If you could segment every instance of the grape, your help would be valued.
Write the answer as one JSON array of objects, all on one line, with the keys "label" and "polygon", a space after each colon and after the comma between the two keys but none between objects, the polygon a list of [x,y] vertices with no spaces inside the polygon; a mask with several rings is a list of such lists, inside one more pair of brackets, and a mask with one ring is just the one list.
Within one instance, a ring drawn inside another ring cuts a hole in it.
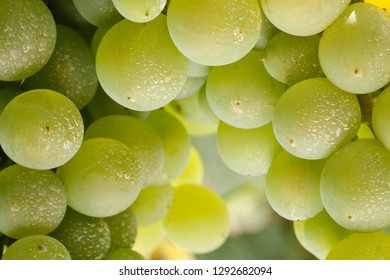
[{"label": "grape", "polygon": [[352,0],[297,0],[293,1],[287,0],[260,0],[261,6],[263,11],[269,20],[279,29],[287,33],[298,36],[308,36],[316,34],[322,31],[335,20],[339,17],[340,14],[344,11],[351,1]]},{"label": "grape", "polygon": [[208,76],[209,72],[211,67],[209,66],[197,63],[191,60],[189,60],[188,63],[187,75],[190,77],[204,77]]},{"label": "grape", "polygon": [[337,224],[329,215],[325,210],[324,210],[315,216],[305,220],[299,221],[294,221],[294,231],[296,235],[298,240],[304,248],[315,256],[319,259],[325,259],[328,254],[331,250],[336,244],[347,236],[353,233]]},{"label": "grape", "polygon": [[207,76],[201,77],[193,77],[187,76],[185,83],[179,93],[175,98],[176,100],[179,99],[184,99],[188,97],[190,97],[197,93],[205,84],[207,79]]},{"label": "grape", "polygon": [[227,238],[229,231],[229,220],[228,211],[224,202],[220,196],[209,188],[200,185],[192,184],[186,184],[174,188],[173,201],[168,213],[164,218],[163,223],[165,231],[169,240],[185,250],[195,253],[204,253],[209,252],[219,247]]},{"label": "grape", "polygon": [[113,4],[112,0],[72,0],[75,7],[82,17],[89,22],[94,25],[100,27],[111,26],[121,20],[122,20],[122,17]]},{"label": "grape", "polygon": [[270,39],[265,50],[265,54],[263,59],[265,67],[272,77],[281,82],[291,85],[307,79],[324,76],[318,58],[318,48],[321,36],[316,35],[301,37],[295,36],[282,32],[281,32]]},{"label": "grape", "polygon": [[93,35],[90,45],[91,51],[94,58],[96,58],[98,48],[101,42],[101,41],[105,35],[111,27],[101,27],[97,29],[96,30]]},{"label": "grape", "polygon": [[92,138],[83,142],[79,150],[71,160],[57,169],[57,172],[65,187],[68,199],[68,205],[77,211],[85,215],[96,217],[105,217],[117,214],[125,210],[134,202],[140,191],[142,184],[142,175],[138,160],[129,147],[117,140],[106,138]]},{"label": "grape", "polygon": [[90,48],[82,37],[75,31],[63,25],[57,25],[57,38],[55,50],[47,64],[36,74],[24,81],[23,86],[24,90],[47,88],[62,93],[74,102],[79,109],[87,105],[93,97],[96,91],[98,84],[94,63]]},{"label": "grape", "polygon": [[281,216],[289,220],[304,220],[314,216],[320,212],[323,208],[320,192],[320,179],[325,160],[308,160],[299,158],[292,155],[286,151],[282,151],[273,161],[269,169],[267,177],[266,190],[267,199],[274,210]]},{"label": "grape", "polygon": [[132,153],[138,161],[140,170],[143,171],[147,170],[147,172],[143,172],[143,181],[142,185],[145,186],[158,182],[161,176],[165,157],[163,144],[157,133],[146,123],[130,116],[118,115],[112,115],[103,117],[93,122],[87,129],[85,133],[85,139],[100,137],[105,137],[119,140],[128,146]]},{"label": "grape", "polygon": [[380,230],[390,225],[390,214],[389,210],[390,194],[390,152],[383,147],[377,140],[371,139],[359,139],[345,146],[329,158],[323,170],[320,186],[321,195],[324,206],[328,213],[337,223],[346,228],[351,230],[364,232]]},{"label": "grape", "polygon": [[83,139],[83,133],[84,127],[82,118],[76,106],[66,97],[58,92],[42,89],[38,89],[25,92],[14,98],[4,109],[0,117],[0,143],[5,153],[14,161],[19,164],[28,168],[37,169],[49,169],[57,167],[69,161],[75,154],[78,150]]},{"label": "grape", "polygon": [[152,253],[150,256],[150,259],[155,260],[195,260],[196,258],[194,255],[180,248],[165,238],[159,245]]},{"label": "grape", "polygon": [[357,133],[360,125],[361,117],[361,110],[356,96],[338,89],[325,78],[313,78],[298,83],[289,88],[281,97],[276,105],[273,122],[273,127],[275,135],[279,142],[287,151],[296,156],[306,159],[322,159],[327,157],[341,147],[353,140]]},{"label": "grape", "polygon": [[96,58],[96,67],[98,78],[105,92],[113,99],[120,104],[130,109],[141,111],[146,111],[156,109],[165,105],[176,97],[185,82],[188,62],[186,58],[177,50],[169,36],[166,23],[166,16],[160,15],[152,21],[145,23],[135,23],[127,20],[123,20],[116,24],[106,33],[99,46]]},{"label": "grape", "polygon": [[32,170],[15,164],[4,169],[0,173],[0,230],[8,236],[16,239],[31,235],[44,235],[49,233],[59,225],[66,211],[67,200],[64,186],[55,173],[50,170]]},{"label": "grape", "polygon": [[16,241],[7,248],[3,255],[2,260],[71,260],[71,257],[66,247],[59,241],[52,237],[44,235],[34,235],[22,238]]},{"label": "grape", "polygon": [[202,184],[204,177],[205,170],[204,169],[204,164],[201,156],[197,150],[193,145],[191,149],[190,159],[184,171],[178,176],[171,181],[172,186],[174,187],[178,186],[182,184],[194,183],[195,184]]},{"label": "grape", "polygon": [[40,0],[1,0],[0,3],[1,8],[0,13],[0,40],[1,44],[0,51],[0,80],[9,81],[15,81],[24,79],[38,72],[47,62],[54,51],[56,39],[56,31],[54,19],[46,5]]},{"label": "grape", "polygon": [[148,258],[155,249],[157,248],[164,238],[164,229],[163,231],[162,220],[154,224],[146,226],[139,226],[135,243],[132,249],[138,252],[142,255]]},{"label": "grape", "polygon": [[319,58],[323,71],[330,81],[343,90],[354,93],[359,94],[372,92],[379,89],[390,82],[390,38],[388,34],[390,31],[390,18],[388,14],[380,8],[366,3],[356,3],[349,6],[344,13],[325,30],[321,39],[319,47]]},{"label": "grape", "polygon": [[165,6],[167,1],[165,0],[112,0],[112,1],[116,8],[123,16],[129,20],[136,22],[147,22],[152,20],[157,17],[161,13]]},{"label": "grape", "polygon": [[382,232],[375,232],[371,233],[356,233],[348,236],[344,239],[335,245],[326,258],[328,260],[390,260],[390,234]]},{"label": "grape", "polygon": [[173,190],[171,184],[166,184],[164,185],[152,185],[145,188],[141,191],[139,195],[135,201],[131,206],[132,211],[133,211],[137,221],[137,225],[145,226],[153,224],[159,221],[164,218],[168,211],[173,197]]},{"label": "grape", "polygon": [[213,111],[222,121],[233,126],[241,128],[254,128],[262,126],[272,121],[275,104],[285,90],[285,86],[271,77],[260,60],[261,52],[253,50],[243,58],[231,64],[223,66],[215,67],[211,70],[207,81],[206,92],[208,101]]},{"label": "grape", "polygon": [[178,49],[187,57],[194,62],[205,65],[213,66],[229,64],[241,58],[249,52],[254,46],[259,36],[261,24],[261,14],[259,5],[256,0],[247,0],[239,1],[231,0],[227,1],[209,0],[194,1],[190,0],[171,0],[168,7],[167,17],[169,33]]},{"label": "grape", "polygon": [[183,172],[187,165],[190,157],[191,148],[191,144],[189,136],[183,125],[175,117],[160,109],[161,110],[155,110],[150,113],[145,120],[147,124],[151,126],[160,137],[163,143],[164,149],[165,159],[162,174],[160,180],[154,184],[164,184],[169,182]]},{"label": "grape", "polygon": [[267,173],[272,161],[281,149],[272,131],[272,125],[270,124],[257,128],[251,129],[242,129],[231,126],[223,122],[220,122],[217,133],[217,141],[218,153],[225,164],[231,169],[239,174],[250,176],[255,176],[262,175]]},{"label": "grape", "polygon": [[386,0],[364,0],[364,2],[375,5],[383,9],[384,10],[389,14],[390,14],[390,3]]},{"label": "grape", "polygon": [[68,207],[64,218],[61,223],[50,235],[63,243],[68,250],[73,260],[96,260],[103,259],[107,254],[110,247],[110,240],[111,240],[109,228],[104,218],[99,218],[87,216],[77,212]]},{"label": "grape", "polygon": [[113,250],[108,252],[107,256],[104,258],[107,260],[145,260],[145,258],[139,253],[129,248],[118,248],[120,249]]},{"label": "grape", "polygon": [[373,107],[372,114],[372,123],[373,129],[377,138],[386,148],[390,150],[390,114],[388,109],[390,105],[390,88],[386,88],[379,96],[376,100]]},{"label": "grape", "polygon": [[7,104],[17,95],[21,93],[21,91],[17,89],[9,88],[1,88],[0,91],[0,115]]},{"label": "grape", "polygon": [[138,224],[134,213],[131,207],[130,207],[125,210],[113,216],[107,217],[106,216],[105,220],[108,225],[110,231],[111,241],[110,246],[110,250],[113,250],[121,248],[132,248],[134,244],[137,234],[137,228]]}]

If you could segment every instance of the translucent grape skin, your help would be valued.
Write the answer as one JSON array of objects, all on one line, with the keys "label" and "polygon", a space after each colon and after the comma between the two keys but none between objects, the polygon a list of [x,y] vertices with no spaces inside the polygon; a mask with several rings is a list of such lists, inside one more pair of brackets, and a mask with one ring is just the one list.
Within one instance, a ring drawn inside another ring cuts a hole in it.
[{"label": "translucent grape skin", "polygon": [[46,5],[40,0],[1,0],[0,3],[1,8],[0,13],[0,41],[2,45],[0,49],[0,80],[9,81],[15,81],[24,79],[38,72],[47,62],[54,51],[56,39],[56,31],[54,19]]},{"label": "translucent grape skin", "polygon": [[390,18],[388,14],[380,8],[370,4],[364,3],[356,3],[349,6],[342,15],[325,30],[322,36],[319,47],[319,58],[321,66],[328,79],[338,87],[349,92],[359,94],[369,93],[378,90],[390,82],[390,39],[388,35],[390,31]]},{"label": "translucent grape skin", "polygon": [[96,26],[101,27],[111,26],[123,19],[121,15],[117,10],[111,0],[72,0],[76,9],[85,20]]},{"label": "translucent grape skin", "polygon": [[322,200],[325,208],[331,217],[340,225],[350,230],[363,232],[376,231],[384,228],[390,226],[390,212],[388,211],[390,199],[390,152],[381,145],[380,142],[374,139],[359,139],[345,146],[329,158],[323,170],[321,177],[321,184],[320,188]]},{"label": "translucent grape skin", "polygon": [[4,169],[0,173],[0,230],[8,236],[17,239],[31,235],[45,235],[52,231],[59,225],[65,214],[67,203],[67,199],[64,186],[54,172],[50,170],[33,170],[15,164]]},{"label": "translucent grape skin", "polygon": [[165,0],[146,0],[148,1],[142,0],[111,0],[116,8],[123,16],[129,20],[136,22],[147,22],[152,20],[158,16],[161,13],[165,6],[167,1]]},{"label": "translucent grape skin", "polygon": [[116,24],[106,33],[99,46],[96,57],[96,69],[98,77],[102,87],[108,95],[118,103],[127,108],[139,111],[147,111],[156,109],[162,107],[167,104],[177,96],[185,82],[188,62],[188,60],[177,50],[170,37],[167,29],[166,16],[162,14],[152,21],[145,23],[136,23],[125,19]]},{"label": "translucent grape skin", "polygon": [[142,174],[136,157],[128,146],[117,140],[106,138],[92,138],[83,142],[79,150],[73,158],[65,164],[58,168],[57,172],[65,187],[68,199],[68,205],[83,214],[94,217],[105,217],[117,214],[125,210],[134,202],[140,191],[142,186]]},{"label": "translucent grape skin", "polygon": [[282,147],[295,156],[307,159],[322,159],[327,157],[349,142],[353,140],[357,133],[361,122],[361,110],[356,95],[343,91],[335,86],[325,78],[314,78],[302,81],[290,87],[281,97],[278,101],[275,108],[273,123],[274,134]]},{"label": "translucent grape skin", "polygon": [[[187,57],[194,62],[205,65],[214,66],[228,64],[238,60],[249,52],[254,46],[259,36],[261,24],[261,14],[259,5],[256,0],[251,0],[237,1],[231,0],[227,1],[205,0],[195,2],[191,0],[170,0],[167,15],[169,32],[177,48]],[[214,51],[218,48],[218,52]]]},{"label": "translucent grape skin", "polygon": [[51,90],[39,89],[25,92],[17,96],[7,104],[0,117],[0,143],[5,153],[15,162],[28,168],[37,169],[51,169],[62,165],[75,155],[78,150],[83,139],[84,127],[83,120],[79,111],[74,103],[62,94]]},{"label": "translucent grape skin", "polygon": [[390,114],[388,109],[390,105],[390,89],[389,87],[383,90],[375,101],[372,111],[372,125],[375,135],[380,142],[390,151]]},{"label": "translucent grape skin", "polygon": [[54,238],[49,236],[43,235],[32,235],[19,239],[13,243],[7,248],[2,257],[2,260],[71,260],[71,257],[67,249],[61,242]]}]

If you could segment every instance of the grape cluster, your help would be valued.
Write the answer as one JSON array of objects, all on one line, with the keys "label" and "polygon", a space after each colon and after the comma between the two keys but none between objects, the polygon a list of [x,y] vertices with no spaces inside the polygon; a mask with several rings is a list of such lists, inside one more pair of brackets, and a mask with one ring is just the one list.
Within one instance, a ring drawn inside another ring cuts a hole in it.
[{"label": "grape cluster", "polygon": [[386,10],[390,8],[387,1],[315,0],[224,0],[130,0],[0,0],[0,246],[1,259],[162,259],[191,258],[218,249],[230,235],[259,230],[267,224],[272,212],[291,222],[297,239],[305,249],[319,259],[390,259],[390,87],[390,17]]}]

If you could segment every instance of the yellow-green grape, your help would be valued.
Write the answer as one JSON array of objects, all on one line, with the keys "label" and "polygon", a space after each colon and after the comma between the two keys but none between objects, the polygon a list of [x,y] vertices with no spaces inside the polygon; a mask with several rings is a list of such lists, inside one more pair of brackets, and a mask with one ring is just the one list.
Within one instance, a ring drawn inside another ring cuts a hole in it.
[{"label": "yellow-green grape", "polygon": [[141,226],[145,226],[153,224],[163,219],[168,211],[173,198],[173,190],[171,184],[166,184],[164,185],[152,185],[145,188],[141,191],[139,195],[135,201],[131,206],[132,211],[133,211],[137,221],[137,224]]},{"label": "yellow-green grape", "polygon": [[329,158],[323,170],[320,189],[323,202],[325,208],[331,217],[340,225],[350,230],[363,232],[379,230],[390,226],[390,214],[389,210],[390,196],[390,152],[381,145],[379,141],[372,139],[359,139],[345,146]]},{"label": "yellow-green grape", "polygon": [[164,228],[168,239],[178,246],[189,252],[196,253],[206,253],[214,250],[223,244],[229,234],[229,217],[227,208],[222,198],[214,191],[202,185],[190,184],[186,184],[174,188],[173,200],[168,213],[165,217],[163,221]]},{"label": "yellow-green grape", "polygon": [[220,122],[217,133],[217,141],[218,153],[225,164],[231,169],[239,174],[247,176],[256,176],[266,174],[275,156],[279,153],[281,149],[273,133],[272,126],[270,123],[264,126],[252,129],[243,129],[234,127],[222,122]]},{"label": "yellow-green grape", "polygon": [[275,27],[264,14],[263,10],[261,10],[262,16],[262,23],[259,37],[255,45],[254,49],[264,50],[268,44],[269,40],[278,33],[281,31]]},{"label": "yellow-green grape", "polygon": [[372,139],[376,139],[376,136],[374,135],[372,130],[368,124],[364,122],[362,122],[360,126],[359,130],[357,134],[358,139],[367,139],[365,138]]},{"label": "yellow-green grape", "polygon": [[106,33],[99,46],[96,58],[96,67],[98,78],[102,87],[109,96],[124,107],[139,111],[147,111],[156,109],[164,106],[174,99],[181,89],[185,82],[187,69],[188,60],[177,50],[170,37],[167,29],[166,16],[162,14],[150,22],[144,23],[137,23],[127,20],[123,20],[116,24]]},{"label": "yellow-green grape", "polygon": [[180,122],[180,121],[170,114],[160,109],[152,111],[145,119],[146,123],[152,127],[159,136],[163,143],[165,157],[162,174],[159,180],[154,184],[163,184],[168,183],[184,171],[190,158],[191,146],[189,135],[184,127]]},{"label": "yellow-green grape", "polygon": [[110,236],[110,230],[107,223],[104,218],[99,218],[87,216],[75,211],[68,207],[64,218],[61,223],[50,235],[60,241],[68,250],[73,260],[97,260],[104,259],[109,250],[111,237]]},{"label": "yellow-green grape", "polygon": [[373,92],[381,88],[390,82],[390,38],[388,34],[390,31],[390,18],[388,14],[380,8],[370,4],[362,3],[356,3],[349,6],[345,12],[325,30],[322,36],[319,47],[319,59],[324,73],[330,81],[340,88],[346,91],[358,94]]},{"label": "yellow-green grape", "polygon": [[112,0],[112,2],[120,14],[121,14],[126,18],[131,21],[138,22],[147,22],[152,20],[156,18],[161,13],[165,6],[167,1],[165,0]]},{"label": "yellow-green grape", "polygon": [[25,92],[14,98],[4,109],[0,117],[0,143],[5,153],[15,162],[23,166],[34,169],[51,169],[62,165],[71,159],[79,149],[83,138],[84,129],[83,120],[80,113],[75,104],[62,94],[54,91],[42,89],[38,89]]},{"label": "yellow-green grape", "polygon": [[26,90],[46,88],[56,91],[63,94],[73,101],[79,109],[85,107],[93,97],[96,91],[98,84],[94,62],[90,48],[80,34],[68,27],[61,25],[57,25],[57,39],[54,51],[47,64],[37,73],[24,81],[22,87]]},{"label": "yellow-green grape", "polygon": [[172,186],[175,187],[184,184],[192,183],[197,184],[202,184],[203,182],[205,170],[202,158],[197,149],[194,146],[191,148],[191,152],[190,159],[186,168],[185,169],[178,177],[174,178],[171,182]]},{"label": "yellow-green grape", "polygon": [[179,99],[186,99],[184,98],[190,97],[194,95],[205,85],[207,78],[207,76],[201,77],[193,77],[187,76],[185,83],[179,93],[175,98],[176,100]]},{"label": "yellow-green grape", "polygon": [[390,260],[390,234],[382,232],[375,232],[371,233],[355,233],[346,237],[341,241],[335,245],[326,258],[328,260]]},{"label": "yellow-green grape", "polygon": [[26,237],[17,240],[8,247],[4,253],[1,259],[4,260],[71,260],[71,257],[66,247],[59,241],[52,237],[44,235],[34,235]]},{"label": "yellow-green grape", "polygon": [[318,48],[321,37],[319,35],[305,36],[296,36],[282,32],[281,32],[270,39],[265,50],[264,58],[263,59],[265,68],[272,77],[281,82],[291,85],[307,79],[324,76],[320,64],[318,57]]},{"label": "yellow-green grape", "polygon": [[112,0],[72,0],[76,9],[85,20],[96,26],[100,27],[111,26],[124,18],[121,15],[117,10],[114,5]]},{"label": "yellow-green grape", "polygon": [[0,173],[0,230],[8,236],[17,239],[31,235],[44,235],[49,233],[55,229],[60,223],[66,211],[67,199],[64,186],[55,173],[50,170],[33,170],[15,164],[4,169]]},{"label": "yellow-green grape", "polygon": [[259,127],[269,123],[272,119],[276,102],[285,90],[285,85],[272,78],[265,68],[263,63],[260,59],[262,54],[261,51],[253,50],[240,60],[225,66],[213,67],[208,77],[206,88],[207,99],[214,113],[224,122],[236,127],[248,129]]},{"label": "yellow-green grape", "polygon": [[351,0],[297,0],[293,1],[287,0],[260,0],[261,6],[263,11],[269,20],[279,29],[287,33],[298,36],[308,36],[316,34],[322,31],[335,20],[339,17],[339,16],[346,8],[350,4]]},{"label": "yellow-green grape", "polygon": [[98,48],[104,36],[108,31],[111,27],[99,27],[101,28],[97,28],[93,35],[92,39],[91,40],[90,46],[93,57],[94,58],[96,58]]},{"label": "yellow-green grape", "polygon": [[389,15],[390,13],[390,2],[389,2],[386,0],[364,0],[364,2],[375,5],[381,8],[387,12]]},{"label": "yellow-green grape", "polygon": [[0,80],[7,81],[15,81],[24,79],[38,72],[47,62],[54,51],[56,39],[56,31],[54,19],[50,11],[44,3],[40,0],[1,0],[0,3],[1,8],[0,13],[0,40],[1,44],[0,53]]},{"label": "yellow-green grape", "polygon": [[100,118],[92,123],[86,130],[84,138],[87,139],[101,137],[112,138],[120,141],[127,145],[136,158],[140,166],[139,167],[142,173],[143,181],[143,187],[157,182],[161,176],[165,157],[163,144],[159,136],[148,124],[143,121],[130,116],[120,115],[111,115]]},{"label": "yellow-green grape", "polygon": [[325,160],[308,160],[296,157],[285,151],[283,151],[276,156],[269,169],[267,176],[266,191],[267,199],[272,207],[278,214],[286,219],[295,221],[308,219],[318,214],[323,208],[320,192],[320,179]]},{"label": "yellow-green grape", "polygon": [[130,207],[125,210],[113,216],[107,217],[105,219],[109,228],[111,237],[110,250],[113,250],[121,248],[132,248],[134,244],[137,234],[137,228],[138,224],[134,213],[131,207]]},{"label": "yellow-green grape", "polygon": [[108,252],[107,257],[106,255],[105,260],[145,260],[145,257],[143,256],[139,253],[129,248],[119,248]]},{"label": "yellow-green grape", "polygon": [[191,60],[189,60],[188,63],[187,75],[190,77],[204,77],[208,76],[209,72],[211,67],[209,66],[197,63]]},{"label": "yellow-green grape", "polygon": [[377,138],[386,148],[390,150],[390,113],[388,109],[390,105],[390,88],[387,88],[381,92],[379,96],[375,101],[372,112],[372,123],[373,129]]},{"label": "yellow-green grape", "polygon": [[346,144],[353,140],[358,132],[361,120],[361,112],[359,103],[356,96],[340,89],[335,86],[325,78],[312,78],[295,84],[288,89],[281,97],[276,105],[273,122],[273,127],[275,135],[279,142],[287,151],[296,156],[306,159],[322,159],[327,157]]},{"label": "yellow-green grape", "polygon": [[261,21],[262,19],[259,5],[256,0],[244,0],[240,1],[230,0],[226,1],[208,0],[200,0],[196,1],[188,0],[171,0],[168,7],[167,17],[168,23],[168,29],[173,41],[179,50],[187,57],[191,60],[200,64],[212,66],[229,64],[241,58],[245,55],[254,47],[260,33]]},{"label": "yellow-green grape", "polygon": [[319,259],[325,259],[328,254],[331,250],[336,244],[347,236],[354,233],[342,227],[333,220],[325,210],[323,210],[317,215],[306,220],[298,221],[294,221],[294,231],[296,235],[298,240],[304,248],[312,254]]},{"label": "yellow-green grape", "polygon": [[164,232],[162,224],[162,220],[154,224],[146,226],[139,226],[136,239],[134,245],[132,249],[138,252],[145,257],[148,258],[164,239]]},{"label": "yellow-green grape", "polygon": [[128,208],[136,199],[141,189],[143,182],[142,172],[136,156],[128,146],[117,140],[106,138],[92,138],[83,142],[80,149],[72,159],[57,169],[57,172],[64,184],[68,199],[68,206],[85,215],[96,217],[105,217],[117,214]]},{"label": "yellow-green grape", "polygon": [[7,104],[14,98],[19,94],[22,92],[18,89],[10,88],[1,88],[0,91],[0,115]]}]

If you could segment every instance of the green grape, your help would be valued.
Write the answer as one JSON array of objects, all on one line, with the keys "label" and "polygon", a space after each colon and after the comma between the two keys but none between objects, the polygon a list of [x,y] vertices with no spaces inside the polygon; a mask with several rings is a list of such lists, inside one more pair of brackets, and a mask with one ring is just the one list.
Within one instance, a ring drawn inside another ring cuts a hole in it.
[{"label": "green grape", "polygon": [[1,88],[0,91],[0,115],[7,104],[15,97],[19,94],[21,93],[21,91],[17,89],[11,88]]},{"label": "green grape", "polygon": [[108,252],[107,256],[104,258],[107,260],[145,260],[145,257],[144,257],[139,253],[129,248],[118,248],[120,249],[113,250]]},{"label": "green grape", "polygon": [[116,23],[123,19],[122,17],[115,7],[112,0],[72,0],[76,9],[85,20],[96,26],[100,27],[111,26]]},{"label": "green grape", "polygon": [[146,123],[130,116],[120,115],[112,115],[103,117],[93,122],[86,130],[84,138],[87,139],[101,137],[112,138],[120,141],[127,145],[138,161],[139,168],[143,173],[143,187],[157,182],[161,176],[163,169],[165,155],[162,141],[155,131]]},{"label": "green grape", "polygon": [[359,130],[357,134],[357,138],[360,139],[366,139],[366,138],[370,139],[374,139],[376,138],[372,131],[370,127],[367,123],[362,122],[360,126]]},{"label": "green grape", "polygon": [[101,42],[101,41],[105,35],[111,27],[99,27],[94,33],[91,42],[90,46],[93,57],[96,58],[98,48]]},{"label": "green grape", "polygon": [[4,169],[0,173],[0,231],[10,237],[18,239],[30,235],[44,235],[50,233],[59,225],[65,214],[67,203],[67,199],[64,186],[55,173],[50,170],[33,170],[15,164]]},{"label": "green grape", "polygon": [[1,0],[0,3],[1,8],[0,13],[0,40],[1,44],[0,51],[0,80],[9,81],[15,81],[24,79],[38,72],[47,62],[54,51],[56,39],[56,32],[55,23],[52,15],[46,5],[40,0]]},{"label": "green grape", "polygon": [[322,36],[319,47],[319,59],[323,70],[328,79],[338,87],[346,91],[359,94],[372,92],[381,88],[390,82],[390,38],[388,34],[390,31],[390,18],[388,14],[380,8],[370,4],[362,3],[356,3],[349,6],[345,12],[325,30]]},{"label": "green grape", "polygon": [[332,84],[325,78],[313,78],[298,83],[289,88],[281,97],[276,105],[273,122],[273,127],[275,135],[279,142],[287,151],[296,156],[307,159],[321,159],[327,157],[341,147],[353,140],[359,129],[361,118],[361,112],[359,103],[355,95],[345,92]]},{"label": "green grape", "polygon": [[178,99],[182,99],[193,96],[195,94],[205,85],[207,78],[207,76],[201,77],[195,77],[187,76],[185,83],[179,93],[175,98],[176,100]]},{"label": "green grape", "polygon": [[52,237],[44,235],[35,235],[26,237],[20,239],[11,244],[6,250],[3,255],[2,260],[71,260],[71,257],[66,247],[59,241]]},{"label": "green grape", "polygon": [[137,234],[137,222],[136,217],[131,207],[130,207],[125,210],[113,216],[107,217],[105,219],[107,223],[110,230],[111,240],[110,246],[110,250],[113,250],[121,248],[132,248],[134,244]]},{"label": "green grape", "polygon": [[187,165],[190,157],[191,148],[191,144],[189,136],[183,125],[175,117],[160,109],[161,110],[155,110],[150,113],[145,120],[147,124],[151,126],[160,137],[163,143],[165,158],[162,174],[159,180],[154,184],[164,184],[169,182],[183,172]]},{"label": "green grape", "polygon": [[112,0],[113,3],[117,10],[126,18],[131,21],[138,22],[148,22],[156,18],[163,10],[166,4],[167,0]]},{"label": "green grape", "polygon": [[183,172],[178,176],[171,181],[172,186],[174,187],[178,186],[182,184],[202,184],[203,182],[205,170],[202,158],[197,149],[193,146],[192,145],[190,157],[188,164]]},{"label": "green grape", "polygon": [[227,208],[222,198],[212,190],[204,186],[193,184],[187,184],[174,188],[173,201],[168,213],[163,220],[164,229],[169,240],[185,250],[194,253],[205,253],[214,250],[223,244],[229,233],[229,217]]},{"label": "green grape", "polygon": [[382,232],[375,232],[371,233],[356,233],[348,236],[344,239],[335,245],[326,258],[328,260],[390,260],[390,234]]},{"label": "green grape", "polygon": [[279,145],[273,133],[271,123],[258,128],[250,129],[242,129],[234,127],[222,122],[220,122],[217,133],[217,146],[219,155],[225,164],[236,173],[248,176],[259,176],[267,173],[273,159],[281,150]]},{"label": "green grape", "polygon": [[138,111],[147,111],[156,109],[165,105],[175,98],[180,91],[185,82],[187,69],[188,60],[177,50],[169,35],[166,22],[166,16],[160,15],[152,21],[145,23],[137,23],[126,20],[122,20],[111,28],[103,38],[99,46],[96,58],[96,67],[98,78],[104,90],[110,97],[123,106]]},{"label": "green grape", "polygon": [[173,41],[179,50],[187,57],[194,62],[205,65],[213,66],[229,64],[238,60],[248,53],[254,46],[259,36],[262,18],[259,5],[256,0],[247,0],[239,1],[231,0],[227,1],[209,0],[200,0],[196,1],[188,0],[171,0],[168,7],[167,18],[169,32]]},{"label": "green grape", "polygon": [[386,148],[390,150],[390,113],[388,109],[390,105],[390,88],[387,88],[381,92],[379,96],[375,101],[372,111],[372,126],[374,131],[377,138]]},{"label": "green grape", "polygon": [[97,260],[104,259],[108,252],[110,247],[110,230],[107,223],[104,218],[99,218],[87,216],[77,212],[68,207],[64,218],[61,223],[50,235],[60,241],[68,250],[73,260]]},{"label": "green grape", "polygon": [[339,16],[346,8],[350,4],[351,0],[297,0],[293,1],[289,0],[260,0],[261,6],[263,11],[269,20],[279,29],[287,33],[298,36],[308,36],[316,34],[322,31],[335,20],[339,17]]},{"label": "green grape", "polygon": [[143,181],[139,163],[136,157],[128,146],[117,140],[106,138],[94,138],[84,141],[79,150],[73,158],[65,164],[58,168],[57,172],[64,184],[68,199],[68,206],[85,215],[96,217],[105,217],[117,214],[125,210],[134,202],[140,191]]},{"label": "green grape", "polygon": [[295,221],[307,219],[316,215],[323,209],[323,206],[320,194],[320,179],[325,160],[308,160],[296,157],[286,151],[282,151],[273,161],[269,169],[267,177],[266,190],[267,199],[272,207],[278,214],[286,219]]},{"label": "green grape", "polygon": [[231,64],[212,68],[208,77],[206,89],[207,98],[211,108],[218,117],[223,121],[235,127],[249,129],[259,127],[268,123],[272,120],[275,105],[280,96],[285,90],[285,86],[277,81],[269,75],[263,64],[260,60],[261,51],[253,50],[243,58]]},{"label": "green grape", "polygon": [[141,191],[139,195],[135,201],[131,206],[137,221],[137,224],[141,226],[145,226],[153,224],[163,219],[167,213],[173,197],[173,190],[171,184],[166,184],[164,185],[152,185],[145,188]]},{"label": "green grape", "polygon": [[319,259],[325,259],[328,254],[331,250],[336,244],[347,236],[354,233],[342,227],[333,220],[325,210],[323,210],[317,215],[306,220],[300,221],[294,221],[294,231],[296,235],[298,240],[304,248],[315,256]]},{"label": "green grape", "polygon": [[164,110],[169,113],[176,117],[182,124],[191,136],[200,136],[215,133],[217,129],[219,120],[218,118],[212,110],[209,105],[206,95],[205,87],[202,87],[198,92],[191,96],[186,98],[172,101],[164,107]]},{"label": "green grape", "polygon": [[318,48],[321,36],[317,35],[301,37],[295,36],[283,32],[282,31],[269,40],[267,47],[265,49],[265,54],[263,59],[265,68],[272,77],[281,82],[291,85],[307,79],[324,76],[318,58]]},{"label": "green grape", "polygon": [[138,226],[137,236],[133,247],[132,248],[133,250],[138,252],[142,255],[148,258],[152,253],[160,244],[164,238],[164,232],[162,224],[162,220],[154,224],[146,226]]},{"label": "green grape", "polygon": [[331,217],[340,225],[350,230],[363,232],[380,230],[390,225],[390,214],[389,210],[390,196],[390,152],[379,143],[379,141],[372,139],[359,139],[345,146],[329,158],[323,170],[320,189],[323,202],[325,208]]},{"label": "green grape", "polygon": [[265,15],[263,11],[264,10],[261,10],[262,16],[262,24],[261,26],[259,38],[258,38],[254,48],[260,50],[264,50],[268,44],[269,40],[278,33],[281,31],[275,27],[268,19]]},{"label": "green grape", "polygon": [[56,47],[49,61],[38,73],[25,80],[22,86],[24,90],[38,89],[43,88],[54,90],[63,94],[73,101],[79,109],[85,107],[93,97],[96,91],[98,84],[94,63],[90,48],[82,37],[75,31],[65,26],[57,25],[57,36]]},{"label": "green grape", "polygon": [[57,167],[63,164],[73,157],[78,150],[83,139],[84,127],[82,118],[80,113],[76,106],[66,97],[58,92],[42,89],[38,89],[25,92],[14,98],[4,109],[0,117],[0,143],[5,153],[15,162],[23,166],[34,169],[49,169]]},{"label": "green grape", "polygon": [[211,67],[209,66],[197,63],[191,60],[189,60],[188,63],[187,75],[190,77],[203,77],[208,76],[209,72]]}]

